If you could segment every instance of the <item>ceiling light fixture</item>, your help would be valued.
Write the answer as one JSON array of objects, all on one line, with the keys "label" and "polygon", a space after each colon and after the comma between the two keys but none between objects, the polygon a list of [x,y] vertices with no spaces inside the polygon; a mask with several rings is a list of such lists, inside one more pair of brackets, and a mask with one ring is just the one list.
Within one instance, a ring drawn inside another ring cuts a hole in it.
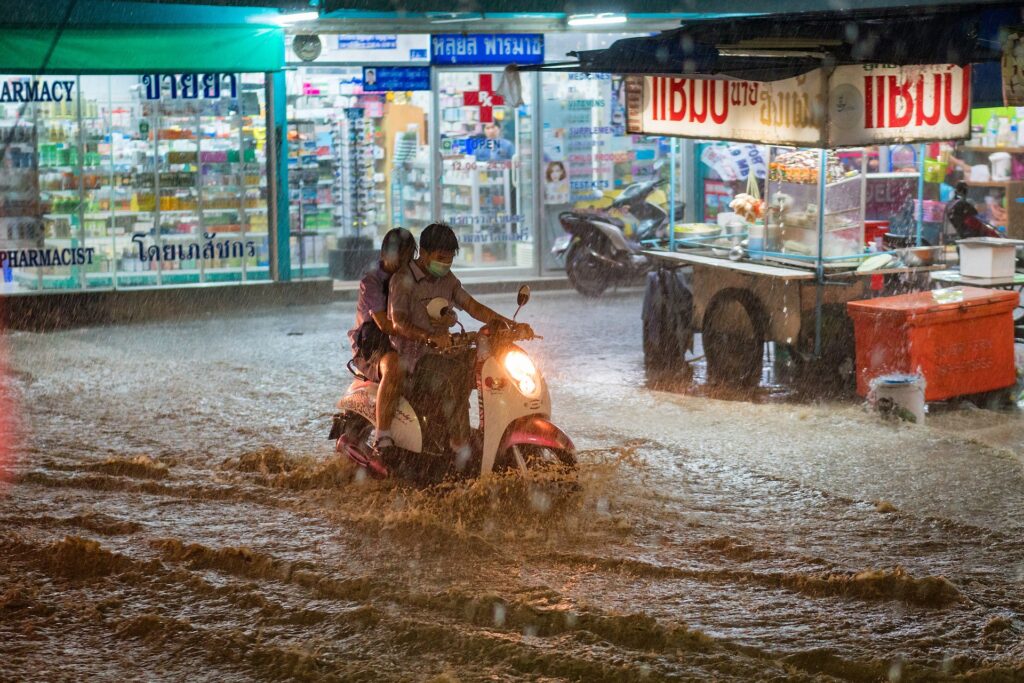
[{"label": "ceiling light fixture", "polygon": [[623,24],[627,22],[627,17],[623,14],[606,12],[595,14],[574,14],[569,16],[567,20],[567,25],[571,27],[606,26],[611,25]]},{"label": "ceiling light fixture", "polygon": [[316,21],[319,19],[319,11],[308,11],[304,12],[283,13],[274,18],[274,22],[281,26]]},{"label": "ceiling light fixture", "polygon": [[445,24],[482,21],[484,18],[482,14],[469,12],[461,13],[427,13],[428,18],[432,24]]}]

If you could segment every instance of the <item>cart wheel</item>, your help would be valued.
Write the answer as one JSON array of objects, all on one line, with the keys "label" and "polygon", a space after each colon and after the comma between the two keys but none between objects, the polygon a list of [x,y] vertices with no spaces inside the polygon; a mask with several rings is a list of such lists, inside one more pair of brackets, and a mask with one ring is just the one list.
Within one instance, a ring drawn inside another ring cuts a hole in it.
[{"label": "cart wheel", "polygon": [[761,376],[767,320],[760,302],[750,291],[736,289],[725,289],[715,296],[704,313],[702,339],[707,362],[708,379],[710,383],[725,384],[746,388],[754,387],[760,382]]}]

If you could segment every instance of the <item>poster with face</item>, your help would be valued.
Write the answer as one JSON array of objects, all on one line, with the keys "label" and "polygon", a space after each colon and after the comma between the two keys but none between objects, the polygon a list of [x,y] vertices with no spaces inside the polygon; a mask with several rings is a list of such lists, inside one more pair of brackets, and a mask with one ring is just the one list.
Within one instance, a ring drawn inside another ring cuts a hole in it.
[{"label": "poster with face", "polygon": [[550,161],[545,164],[544,181],[544,200],[546,204],[565,204],[569,202],[570,194],[570,188],[568,174],[565,166],[562,161]]}]

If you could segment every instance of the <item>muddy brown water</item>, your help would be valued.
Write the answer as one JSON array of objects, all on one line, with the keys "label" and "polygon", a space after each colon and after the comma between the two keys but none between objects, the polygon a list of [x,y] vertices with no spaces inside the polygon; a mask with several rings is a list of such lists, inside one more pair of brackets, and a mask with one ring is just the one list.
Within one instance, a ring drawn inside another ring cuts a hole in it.
[{"label": "muddy brown water", "polygon": [[13,445],[0,495],[0,679],[5,680],[779,680],[1024,680],[1024,475],[1024,428],[1019,413],[961,409],[936,414],[924,428],[881,423],[855,402],[729,401],[650,390],[642,382],[636,293],[585,302],[568,293],[536,296],[523,314],[547,339],[528,348],[550,380],[558,420],[581,448],[578,482],[504,477],[423,487],[370,480],[332,456],[324,437],[343,376],[341,342],[352,308],[338,305],[181,323],[6,336],[7,444]]}]

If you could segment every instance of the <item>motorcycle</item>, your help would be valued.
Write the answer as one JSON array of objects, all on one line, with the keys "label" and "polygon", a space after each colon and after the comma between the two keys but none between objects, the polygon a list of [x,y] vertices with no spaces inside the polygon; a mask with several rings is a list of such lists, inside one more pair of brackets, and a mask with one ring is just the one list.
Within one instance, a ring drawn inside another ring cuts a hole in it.
[{"label": "motorcycle", "polygon": [[[983,220],[973,203],[967,199],[968,185],[961,181],[956,186],[954,199],[947,204],[944,213],[946,223],[955,231],[957,239],[984,237],[1001,239],[1006,238],[1005,234]],[[1016,259],[1019,266],[1024,266],[1024,246],[1016,246]]]},{"label": "motorcycle", "polygon": [[[371,441],[374,427],[378,384],[356,378],[339,402],[329,438],[336,440],[338,450],[375,477],[408,476],[417,479],[435,480],[447,476],[459,476],[516,470],[524,474],[531,470],[557,468],[572,470],[576,467],[575,447],[569,437],[550,421],[551,407],[549,392],[543,377],[529,357],[515,342],[543,339],[514,326],[489,324],[477,331],[451,334],[452,345],[445,353],[471,355],[479,406],[479,428],[472,432],[469,457],[448,453],[448,425],[436,419],[438,396],[402,396],[399,400],[392,428],[396,453],[383,463],[374,456]],[[530,288],[524,285],[519,291],[517,314],[530,298]]]},{"label": "motorcycle", "polygon": [[[664,240],[668,234],[669,213],[665,208],[649,200],[650,196],[668,181],[657,178],[652,180],[630,185],[612,201],[608,211],[578,210],[562,212],[558,220],[567,234],[556,241],[551,251],[556,258],[565,260],[567,276],[575,289],[585,296],[598,297],[611,285],[638,279],[651,269],[651,260],[641,253],[645,245]],[[612,215],[610,210],[620,210],[636,221],[634,225]],[[681,203],[675,209],[676,216],[681,218],[686,205]]]}]

